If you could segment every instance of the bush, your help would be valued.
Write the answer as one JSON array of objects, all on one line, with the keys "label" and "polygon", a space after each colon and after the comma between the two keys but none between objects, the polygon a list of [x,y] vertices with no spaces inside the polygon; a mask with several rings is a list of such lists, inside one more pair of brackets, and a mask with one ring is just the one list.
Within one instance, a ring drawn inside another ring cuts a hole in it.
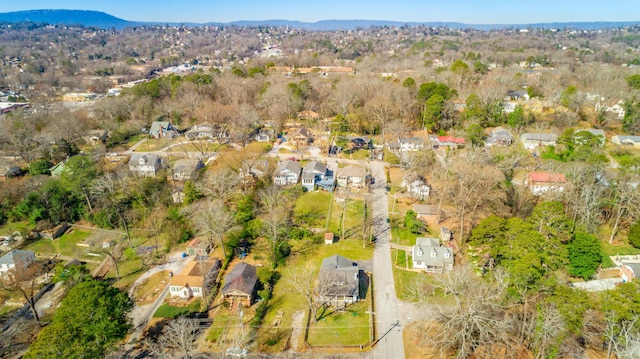
[{"label": "bush", "polygon": [[630,226],[628,234],[628,237],[630,244],[636,248],[640,248],[640,221],[637,222]]}]

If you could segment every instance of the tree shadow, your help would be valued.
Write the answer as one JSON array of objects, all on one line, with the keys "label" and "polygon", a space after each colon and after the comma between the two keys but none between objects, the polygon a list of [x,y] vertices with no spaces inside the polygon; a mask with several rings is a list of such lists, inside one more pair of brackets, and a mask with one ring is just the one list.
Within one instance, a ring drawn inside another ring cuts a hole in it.
[{"label": "tree shadow", "polygon": [[367,295],[370,283],[370,279],[368,275],[363,270],[359,270],[359,296],[360,300],[365,300],[367,297]]}]

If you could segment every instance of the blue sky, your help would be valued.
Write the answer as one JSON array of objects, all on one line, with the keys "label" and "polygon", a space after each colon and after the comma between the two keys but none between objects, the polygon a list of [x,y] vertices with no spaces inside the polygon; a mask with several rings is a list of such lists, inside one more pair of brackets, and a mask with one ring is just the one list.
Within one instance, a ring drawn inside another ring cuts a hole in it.
[{"label": "blue sky", "polygon": [[636,0],[543,0],[531,1],[509,0],[386,0],[322,0],[318,1],[294,0],[112,0],[26,0],[20,1],[0,0],[0,12],[4,12],[35,9],[77,9],[102,11],[127,20],[171,22],[227,22],[237,20],[258,20],[277,19],[296,20],[312,22],[328,19],[355,19],[409,21],[452,21],[473,24],[518,24],[543,22],[594,21],[640,21],[640,3]]}]

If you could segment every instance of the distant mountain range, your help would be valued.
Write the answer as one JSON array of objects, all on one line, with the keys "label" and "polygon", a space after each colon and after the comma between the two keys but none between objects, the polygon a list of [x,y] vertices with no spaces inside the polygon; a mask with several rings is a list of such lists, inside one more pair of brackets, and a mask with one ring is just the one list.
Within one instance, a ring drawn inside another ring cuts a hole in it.
[{"label": "distant mountain range", "polygon": [[213,22],[203,24],[179,22],[168,23],[164,22],[145,22],[124,20],[103,12],[87,10],[29,10],[23,11],[0,13],[0,22],[7,22],[12,23],[29,21],[39,23],[77,25],[92,27],[121,29],[134,26],[149,25],[175,25],[198,26],[212,25],[219,26],[285,26],[310,30],[348,30],[360,28],[368,28],[372,26],[410,26],[423,25],[458,29],[473,28],[481,30],[486,30],[506,28],[570,28],[591,30],[595,29],[610,28],[640,24],[640,21],[608,22],[570,22],[523,24],[467,24],[455,22],[404,22],[380,20],[325,20],[311,23],[307,22],[284,20],[236,21],[227,23]]}]

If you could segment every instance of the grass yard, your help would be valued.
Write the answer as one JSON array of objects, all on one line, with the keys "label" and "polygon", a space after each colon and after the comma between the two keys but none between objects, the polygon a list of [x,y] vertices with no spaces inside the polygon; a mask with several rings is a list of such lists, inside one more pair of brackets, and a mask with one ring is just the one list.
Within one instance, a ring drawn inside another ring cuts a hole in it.
[{"label": "grass yard", "polygon": [[175,318],[179,316],[194,313],[199,312],[201,308],[201,303],[202,303],[200,299],[197,299],[191,303],[187,306],[173,306],[166,303],[160,306],[153,316],[157,318]]},{"label": "grass yard", "polygon": [[45,238],[42,238],[27,245],[25,249],[31,250],[39,254],[52,255],[58,254],[71,257],[82,258],[89,252],[89,248],[76,245],[87,238],[92,234],[90,232],[77,230],[72,230],[72,232],[66,234],[54,240],[50,240]]},{"label": "grass yard", "polygon": [[170,145],[175,142],[179,142],[173,139],[165,138],[159,139],[147,138],[141,145],[134,150],[134,152],[151,152],[160,150]]},{"label": "grass yard", "polygon": [[26,221],[19,222],[8,222],[0,226],[0,235],[9,235],[16,231],[20,232],[24,236],[28,235],[29,229],[33,227]]},{"label": "grass yard", "polygon": [[[125,289],[129,287],[138,277],[144,273],[145,269],[142,263],[142,260],[136,256],[135,258],[129,259],[119,262],[118,267],[120,275],[120,280],[113,285],[121,289]],[[104,277],[109,278],[116,278],[116,274],[115,267],[112,267],[108,274]]]},{"label": "grass yard", "polygon": [[344,225],[345,233],[345,239],[353,238],[360,239],[362,238],[362,228],[364,220],[364,201],[360,199],[349,199],[345,202],[347,203],[334,201],[331,212],[331,217],[328,229],[339,237],[342,235],[342,223],[343,213],[345,213]]},{"label": "grass yard", "polygon": [[221,338],[223,334],[228,326],[232,325],[231,320],[232,319],[230,315],[218,314],[214,316],[212,324],[207,334],[206,339],[211,342],[218,342]]},{"label": "grass yard", "polygon": [[409,230],[400,226],[403,226],[399,219],[394,218],[394,224],[391,231],[392,238],[392,242],[400,245],[411,246],[416,245],[416,238],[422,236],[429,236],[429,233],[421,234],[414,234]]},{"label": "grass yard", "polygon": [[304,193],[297,199],[294,210],[294,216],[297,222],[306,224],[312,228],[321,228],[326,226],[326,219],[328,214],[331,202],[331,193],[322,191],[318,191],[316,192],[308,192]]},{"label": "grass yard", "polygon": [[[306,241],[290,241],[292,251],[285,267],[278,268],[281,275],[273,290],[273,296],[269,303],[269,307],[264,319],[262,328],[258,333],[258,340],[262,350],[269,352],[279,352],[283,350],[292,327],[294,314],[298,311],[304,312],[305,322],[308,308],[304,297],[292,289],[288,282],[291,275],[307,268],[319,269],[323,259],[332,255],[339,254],[353,260],[364,260],[371,259],[373,255],[373,246],[363,248],[361,240],[345,240],[328,245],[313,243]],[[277,332],[271,327],[276,319],[281,319]],[[299,344],[303,342],[304,331],[300,332]],[[281,311],[284,315],[280,318],[275,317]]]},{"label": "grass yard", "polygon": [[602,250],[603,256],[603,260],[602,267],[605,268],[615,267],[615,263],[611,260],[610,256],[621,255],[633,255],[640,254],[640,250],[627,243],[623,244],[609,244],[608,241],[601,241]]},{"label": "grass yard", "polygon": [[316,322],[311,321],[307,342],[313,346],[339,346],[366,345],[369,341],[370,334],[369,329],[370,315],[365,312],[369,310],[369,301],[362,301],[349,306],[344,312],[333,312]]},{"label": "grass yard", "polygon": [[[404,270],[393,265],[393,272],[396,294],[399,299],[407,301],[414,301],[416,300],[411,294],[410,288],[418,281],[428,276],[427,274],[423,273]],[[406,256],[404,251],[391,250],[391,254],[393,263],[401,263],[398,265],[404,266],[405,261],[411,258]],[[409,263],[409,269],[411,266]],[[397,260],[396,257],[396,252],[397,254]]]}]

